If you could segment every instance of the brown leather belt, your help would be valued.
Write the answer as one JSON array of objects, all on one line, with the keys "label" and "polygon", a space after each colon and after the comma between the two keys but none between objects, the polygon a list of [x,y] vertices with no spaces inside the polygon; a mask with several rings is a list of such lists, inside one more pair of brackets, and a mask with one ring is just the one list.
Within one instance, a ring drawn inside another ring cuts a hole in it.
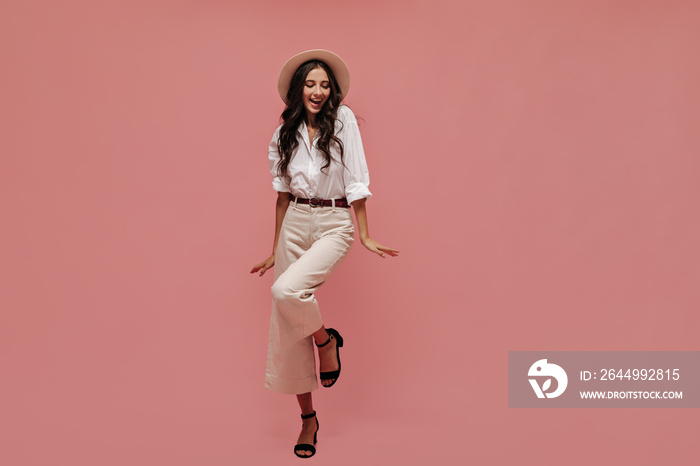
[{"label": "brown leather belt", "polygon": [[[323,206],[332,207],[333,205],[333,201],[329,199],[322,199],[314,198],[310,199],[302,198],[296,198],[296,202],[300,204],[308,204],[313,207]],[[341,198],[339,199],[335,199],[335,207],[351,208],[352,207],[348,203],[346,198]]]}]

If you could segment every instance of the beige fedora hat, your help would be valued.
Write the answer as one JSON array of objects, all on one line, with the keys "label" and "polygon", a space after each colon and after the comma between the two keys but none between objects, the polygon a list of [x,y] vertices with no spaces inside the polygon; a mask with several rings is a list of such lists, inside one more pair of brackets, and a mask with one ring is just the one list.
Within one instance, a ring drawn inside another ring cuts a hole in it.
[{"label": "beige fedora hat", "polygon": [[315,49],[302,52],[293,56],[285,63],[280,72],[278,80],[278,90],[281,98],[287,104],[287,95],[292,77],[298,68],[304,63],[311,60],[320,60],[327,64],[331,69],[338,83],[341,94],[341,100],[345,98],[349,90],[350,84],[350,75],[348,67],[342,58],[336,54],[330,51],[322,49]]}]

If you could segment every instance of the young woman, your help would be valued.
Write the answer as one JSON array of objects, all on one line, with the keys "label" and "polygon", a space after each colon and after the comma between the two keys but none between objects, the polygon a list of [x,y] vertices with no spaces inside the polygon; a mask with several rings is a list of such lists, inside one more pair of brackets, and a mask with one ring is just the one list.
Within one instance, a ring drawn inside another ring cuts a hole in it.
[{"label": "young woman", "polygon": [[321,384],[330,388],[338,379],[341,368],[339,350],[343,345],[343,338],[337,330],[324,326],[316,299],[315,293],[347,255],[354,241],[354,228],[350,208],[354,209],[361,242],[366,248],[382,257],[398,255],[398,251],[381,245],[369,237],[365,201],[370,198],[369,175],[356,119],[352,111],[340,103],[348,92],[350,79],[348,68],[339,56],[327,50],[310,50],[293,56],[283,67],[278,80],[279,93],[286,105],[281,117],[282,123],[275,132],[269,147],[269,159],[274,188],[277,192],[275,232],[272,255],[252,268],[251,273],[259,272],[260,276],[275,265],[265,387],[280,393],[296,394],[301,409],[302,427],[294,453],[303,458],[314,456],[319,425],[312,403],[311,391],[318,389],[313,341],[318,349]]}]

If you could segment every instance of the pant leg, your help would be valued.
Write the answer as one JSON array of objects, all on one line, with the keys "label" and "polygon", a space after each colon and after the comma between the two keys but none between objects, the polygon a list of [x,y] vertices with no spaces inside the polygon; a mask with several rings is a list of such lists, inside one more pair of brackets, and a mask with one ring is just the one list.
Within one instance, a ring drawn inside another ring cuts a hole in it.
[{"label": "pant leg", "polygon": [[276,253],[275,279],[272,289],[272,311],[266,375],[266,388],[283,393],[306,393],[317,389],[316,363],[311,334],[319,329],[323,324],[315,293],[344,259],[352,246],[354,231],[350,209],[314,208],[307,206],[296,207],[292,203],[285,216]]}]

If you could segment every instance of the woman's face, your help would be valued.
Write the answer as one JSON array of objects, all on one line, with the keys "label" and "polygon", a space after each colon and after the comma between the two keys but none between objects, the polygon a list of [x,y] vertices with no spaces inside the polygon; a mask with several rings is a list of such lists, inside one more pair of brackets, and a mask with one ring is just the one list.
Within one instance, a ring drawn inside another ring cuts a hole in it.
[{"label": "woman's face", "polygon": [[313,69],[307,74],[303,90],[303,102],[309,119],[312,120],[321,109],[330,96],[331,89],[329,79],[327,73],[323,68],[318,67]]}]

